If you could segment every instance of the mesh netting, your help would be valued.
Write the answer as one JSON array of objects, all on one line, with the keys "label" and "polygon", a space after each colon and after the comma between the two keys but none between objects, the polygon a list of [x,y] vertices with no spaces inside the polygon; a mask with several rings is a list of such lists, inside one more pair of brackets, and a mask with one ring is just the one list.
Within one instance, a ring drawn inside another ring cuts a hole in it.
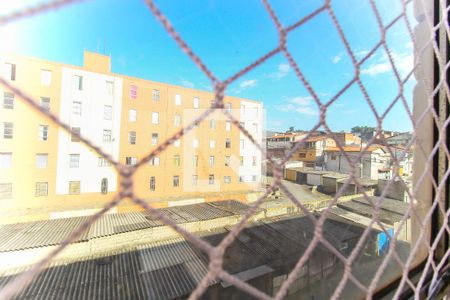
[{"label": "mesh netting", "polygon": [[[214,89],[215,97],[212,107],[199,116],[195,121],[180,130],[149,153],[134,166],[129,166],[116,161],[99,147],[76,132],[71,132],[71,128],[50,111],[42,108],[38,102],[4,78],[0,78],[0,83],[41,114],[66,131],[79,138],[81,142],[108,160],[116,169],[121,178],[119,191],[104,208],[92,216],[77,230],[72,233],[47,256],[10,282],[0,292],[0,298],[10,298],[29,285],[32,281],[65,247],[76,239],[104,214],[127,198],[144,208],[155,218],[172,228],[193,245],[209,256],[209,270],[189,297],[196,300],[205,292],[212,280],[219,278],[257,298],[268,299],[272,297],[225,271],[222,261],[225,251],[233,242],[269,194],[279,188],[315,225],[314,237],[274,297],[280,299],[286,296],[288,289],[319,244],[327,249],[341,261],[344,267],[343,276],[333,292],[333,299],[338,299],[349,280],[369,299],[375,293],[389,261],[393,260],[401,267],[402,273],[394,297],[398,297],[408,285],[418,296],[425,283],[427,274],[432,274],[432,282],[436,281],[450,253],[446,248],[439,261],[434,254],[442,237],[449,233],[448,219],[450,212],[444,204],[443,192],[450,169],[443,170],[438,179],[433,174],[433,160],[436,153],[442,153],[448,160],[450,156],[446,142],[446,127],[450,119],[442,119],[435,106],[436,95],[441,94],[450,99],[446,75],[449,64],[442,54],[441,46],[435,37],[439,31],[445,36],[444,43],[448,42],[450,32],[447,17],[449,7],[441,0],[439,9],[435,9],[434,14],[441,15],[437,23],[428,0],[418,0],[414,3],[416,7],[417,28],[422,28],[428,35],[418,38],[407,11],[408,5],[413,5],[412,1],[402,0],[402,12],[388,23],[384,24],[375,0],[369,1],[382,37],[364,57],[358,59],[334,11],[331,0],[325,1],[323,5],[290,26],[283,26],[267,0],[261,1],[278,31],[279,43],[275,48],[225,80],[219,80],[198,55],[194,53],[187,42],[179,35],[168,19],[158,8],[153,1],[147,0],[146,4],[152,13],[178,45],[209,79]],[[311,133],[296,143],[283,160],[277,161],[270,159],[274,165],[273,182],[217,246],[213,246],[199,237],[189,232],[135,194],[133,190],[133,173],[204,120],[215,110],[220,110],[262,152],[262,147],[231,113],[224,109],[224,93],[228,86],[278,53],[283,55],[319,108],[319,122],[311,128],[311,132],[321,129],[334,139],[340,152],[352,168],[348,178],[325,209],[315,215],[282,183],[283,167],[295,152],[304,146]],[[381,132],[384,119],[397,103],[403,107],[413,127],[412,139],[406,147],[404,153],[414,150],[416,160],[421,160],[414,174],[414,187],[410,187],[398,173],[402,157],[394,156],[394,151],[389,145],[385,146],[393,161],[394,174],[375,201],[364,192],[364,196],[373,208],[373,217],[348,257],[341,254],[323,235],[323,227],[328,211],[333,207],[348,185],[354,184],[364,191],[359,181],[357,161],[361,159],[366,150],[375,143],[376,135],[365,145],[356,160],[348,155],[340,141],[334,138],[326,117],[327,110],[337,99],[351,87],[358,87],[377,121],[377,133]],[[327,15],[334,25],[354,68],[353,77],[327,102],[323,102],[286,46],[290,34],[319,15]],[[378,112],[360,76],[361,66],[380,50],[385,52],[398,86],[398,93],[383,113]],[[368,286],[351,272],[355,261],[363,250],[373,226],[378,226],[390,240],[389,248]],[[388,188],[394,181],[402,183],[410,200],[407,210],[392,236],[379,218],[380,208]],[[400,22],[404,23],[413,46],[415,58],[414,67],[403,77],[396,64],[394,57],[386,39],[387,32]],[[82,1],[71,0],[47,1],[48,2],[0,17],[0,25],[6,25],[15,21]],[[399,233],[409,218],[415,220],[414,243],[406,261],[402,260],[397,252],[396,241]],[[404,94],[404,85],[412,76],[416,77],[423,96],[415,101],[420,101],[423,108],[417,113],[412,111]],[[424,249],[429,253],[420,280],[412,282],[408,272],[417,264],[416,259]],[[435,240],[429,240],[431,218],[436,211],[443,220],[436,232]],[[437,130],[436,140],[432,145],[430,133],[425,133],[425,143],[420,130],[426,122],[433,122]],[[428,184],[435,198],[429,197],[429,205],[419,211],[415,204],[425,200],[419,196]],[[433,82],[428,64],[435,64],[440,79],[438,83]]]}]

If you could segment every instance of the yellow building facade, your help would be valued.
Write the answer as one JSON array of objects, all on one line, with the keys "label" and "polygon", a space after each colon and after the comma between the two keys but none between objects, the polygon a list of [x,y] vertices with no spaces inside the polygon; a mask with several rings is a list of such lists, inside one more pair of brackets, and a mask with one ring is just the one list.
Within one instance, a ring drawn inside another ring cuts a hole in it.
[{"label": "yellow building facade", "polygon": [[[11,55],[0,57],[0,62],[3,68],[2,76],[12,85],[18,87],[69,126],[123,164],[133,165],[144,157],[210,107],[214,97],[213,93],[111,73],[111,57],[89,52],[84,52],[84,65],[80,67]],[[4,212],[24,212],[57,217],[73,215],[90,214],[111,199],[120,187],[119,177],[113,166],[81,142],[25,103],[5,87],[0,87],[2,102],[0,110],[0,206]],[[245,195],[258,189],[261,176],[261,153],[220,111],[215,111],[205,120],[151,160],[140,167],[134,175],[134,191],[139,197],[157,206],[166,206],[224,199],[245,199]],[[224,101],[226,107],[258,141],[262,141],[263,119],[262,104],[255,101],[225,96]],[[118,209],[133,209],[129,202],[124,202]]]}]

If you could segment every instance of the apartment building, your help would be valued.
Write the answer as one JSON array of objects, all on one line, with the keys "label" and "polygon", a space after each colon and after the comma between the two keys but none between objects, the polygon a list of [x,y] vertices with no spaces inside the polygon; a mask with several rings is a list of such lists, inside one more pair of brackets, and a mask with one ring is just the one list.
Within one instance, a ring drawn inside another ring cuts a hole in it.
[{"label": "apartment building", "polygon": [[[24,91],[62,121],[114,158],[124,164],[133,165],[211,106],[214,100],[213,93],[111,73],[111,57],[85,51],[82,67],[11,55],[0,57],[0,62],[3,69],[2,76]],[[0,87],[2,101],[0,109],[0,204],[2,208],[19,209],[42,207],[56,207],[60,210],[85,209],[109,200],[118,190],[120,179],[114,167],[105,159],[46,117],[33,110],[9,90]],[[169,203],[175,199],[205,199],[205,195],[216,195],[214,199],[230,197],[230,193],[240,193],[251,192],[258,188],[261,175],[261,153],[220,111],[215,111],[208,118],[141,167],[133,176],[136,195],[143,199]],[[224,100],[226,109],[261,143],[263,127],[262,103],[251,100],[225,96]]]}]

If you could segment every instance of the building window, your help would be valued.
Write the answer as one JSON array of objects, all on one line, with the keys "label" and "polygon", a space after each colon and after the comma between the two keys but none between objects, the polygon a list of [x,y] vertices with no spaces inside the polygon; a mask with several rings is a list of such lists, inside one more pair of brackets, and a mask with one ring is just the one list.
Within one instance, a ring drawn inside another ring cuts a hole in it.
[{"label": "building window", "polygon": [[103,119],[106,120],[112,120],[112,106],[110,105],[104,105],[103,115]]},{"label": "building window", "polygon": [[136,122],[137,120],[137,111],[134,109],[130,109],[129,112],[129,121],[132,122]]},{"label": "building window", "polygon": [[180,94],[176,94],[175,97],[175,105],[177,106],[181,106],[181,96]]},{"label": "building window", "polygon": [[224,176],[224,183],[226,184],[230,184],[231,182],[231,176]]},{"label": "building window", "polygon": [[192,184],[193,186],[197,186],[198,182],[198,175],[192,175]]},{"label": "building window", "polygon": [[246,111],[246,109],[245,105],[241,104],[241,109],[240,107],[241,111],[241,114],[244,115],[245,115]]},{"label": "building window", "polygon": [[193,166],[198,166],[198,155],[194,155],[192,159],[192,162]]},{"label": "building window", "polygon": [[194,139],[193,142],[193,148],[198,148],[199,143],[198,140],[199,139]]},{"label": "building window", "polygon": [[210,129],[215,130],[216,128],[216,120],[215,119],[211,119],[210,122]]},{"label": "building window", "polygon": [[181,116],[179,115],[175,115],[174,118],[174,126],[178,126],[177,127],[181,125]]},{"label": "building window", "polygon": [[71,130],[71,141],[74,142],[79,142],[80,140],[78,136],[76,135],[80,135],[80,128],[78,127],[72,127]]},{"label": "building window", "polygon": [[225,160],[224,163],[225,161],[225,166],[230,166],[231,162],[230,164],[231,160],[230,156],[225,156]]},{"label": "building window", "polygon": [[47,125],[39,125],[39,135],[38,137],[40,141],[44,141],[48,140],[48,136],[49,126]]},{"label": "building window", "polygon": [[44,110],[49,111],[50,109],[50,98],[48,97],[41,97],[41,106]]},{"label": "building window", "polygon": [[14,107],[14,93],[4,92],[3,103],[3,108],[6,109],[13,109]]},{"label": "building window", "polygon": [[130,85],[130,98],[133,99],[137,99],[137,94],[138,90],[137,86],[133,85]]},{"label": "building window", "polygon": [[210,156],[209,159],[209,166],[212,167],[214,166],[215,158],[214,156]]},{"label": "building window", "polygon": [[245,176],[239,176],[239,182],[245,182]]},{"label": "building window", "polygon": [[252,166],[256,166],[257,162],[257,157],[256,156],[252,156]]},{"label": "building window", "polygon": [[110,130],[105,130],[107,129],[103,130],[103,142],[108,143],[112,141],[112,131]]},{"label": "building window", "polygon": [[252,182],[256,182],[257,178],[257,176],[256,175],[252,175]]},{"label": "building window", "polygon": [[74,85],[75,89],[80,91],[83,90],[83,77],[78,75],[75,75],[74,78]]},{"label": "building window", "polygon": [[240,139],[240,149],[244,149],[244,139]]},{"label": "building window", "polygon": [[130,131],[128,134],[128,138],[129,142],[131,145],[135,145],[136,143],[136,132],[134,131]]},{"label": "building window", "polygon": [[174,147],[180,147],[180,139],[176,139],[174,142]]},{"label": "building window", "polygon": [[152,112],[152,124],[159,124],[159,113],[157,112]]},{"label": "building window", "polygon": [[230,121],[226,121],[226,131],[231,131],[231,122]]},{"label": "building window", "polygon": [[73,101],[72,104],[72,113],[75,115],[81,115],[82,107],[82,103],[78,101]]},{"label": "building window", "polygon": [[44,196],[48,196],[48,182],[36,182],[35,187],[35,196],[37,197]]},{"label": "building window", "polygon": [[173,176],[173,187],[178,187],[180,182],[179,181],[179,176]]},{"label": "building window", "polygon": [[157,145],[158,143],[158,133],[152,133],[151,140],[151,145]]},{"label": "building window", "polygon": [[113,95],[114,87],[114,82],[110,81],[106,81],[106,91],[107,95]]},{"label": "building window", "polygon": [[6,169],[11,167],[12,163],[12,153],[10,152],[3,152],[1,153],[0,154],[0,168],[2,169]]},{"label": "building window", "polygon": [[227,102],[225,105],[226,111],[231,113],[232,106],[231,103]]},{"label": "building window", "polygon": [[11,63],[5,63],[5,74],[6,78],[12,81],[15,81],[16,79],[16,65]]},{"label": "building window", "polygon": [[12,199],[12,183],[0,183],[0,199]]},{"label": "building window", "polygon": [[111,164],[107,159],[103,157],[99,157],[98,160],[98,166],[101,167],[107,167],[111,166]]},{"label": "building window", "polygon": [[253,128],[253,132],[256,134],[258,133],[258,124],[256,123],[252,123]]},{"label": "building window", "polygon": [[180,157],[179,155],[175,155],[174,154],[173,159],[174,166],[180,166]]},{"label": "building window", "polygon": [[214,176],[215,175],[211,174],[209,176],[209,182],[208,180],[209,185],[213,185],[214,183]]},{"label": "building window", "polygon": [[137,158],[135,157],[126,157],[126,165],[128,165],[132,166],[136,165],[137,161]]},{"label": "building window", "polygon": [[215,148],[215,140],[210,140],[210,148]]},{"label": "building window", "polygon": [[44,169],[47,168],[48,162],[48,154],[44,153],[40,153],[42,154],[36,154],[36,168],[40,169]]},{"label": "building window", "polygon": [[70,158],[69,167],[72,168],[79,168],[79,164],[80,156],[79,154],[70,154]]},{"label": "building window", "polygon": [[6,139],[12,139],[13,137],[13,123],[11,122],[3,122],[3,138]]},{"label": "building window", "polygon": [[152,100],[155,101],[159,101],[160,99],[160,91],[156,89],[153,89],[152,92]]},{"label": "building window", "polygon": [[225,148],[231,148],[231,139],[227,138],[225,142]]},{"label": "building window", "polygon": [[150,191],[155,191],[156,185],[155,177],[153,176],[151,176],[150,179]]},{"label": "building window", "polygon": [[244,157],[242,156],[240,156],[240,166],[243,166],[244,164]]},{"label": "building window", "polygon": [[41,84],[45,86],[50,86],[51,84],[52,76],[52,72],[49,70],[41,70]]},{"label": "building window", "polygon": [[101,193],[103,194],[107,194],[108,192],[108,179],[106,178],[102,178],[101,183]]},{"label": "building window", "polygon": [[76,195],[80,194],[80,181],[69,181],[69,194],[72,195]]},{"label": "building window", "polygon": [[193,107],[195,108],[199,108],[199,98],[198,97],[194,97],[193,102]]},{"label": "building window", "polygon": [[299,153],[298,157],[301,158],[306,158],[306,153]]},{"label": "building window", "polygon": [[159,166],[160,162],[160,161],[159,157],[153,157],[150,161],[150,165],[155,166]]}]

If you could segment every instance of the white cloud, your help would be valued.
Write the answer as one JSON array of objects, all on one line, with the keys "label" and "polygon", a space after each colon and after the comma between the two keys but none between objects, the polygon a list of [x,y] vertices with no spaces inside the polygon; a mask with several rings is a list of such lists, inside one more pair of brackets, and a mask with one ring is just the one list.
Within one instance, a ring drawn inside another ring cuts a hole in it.
[{"label": "white cloud", "polygon": [[255,79],[248,79],[250,80],[245,80],[240,82],[238,88],[233,89],[233,92],[237,94],[238,94],[244,90],[252,88],[256,86],[258,81]]},{"label": "white cloud", "polygon": [[251,88],[255,86],[256,86],[257,82],[257,80],[256,79],[253,79],[249,80],[245,80],[240,83],[239,86],[240,89],[246,89]]},{"label": "white cloud", "polygon": [[290,65],[286,63],[281,63],[283,64],[279,64],[277,68],[277,72],[271,73],[266,76],[269,78],[276,79],[280,79],[286,76],[287,76],[290,71]]},{"label": "white cloud", "polygon": [[[405,76],[412,70],[414,62],[414,58],[412,53],[401,53],[391,52],[392,57],[394,61],[395,66],[403,78]],[[366,75],[373,76],[386,73],[392,70],[391,65],[387,56],[384,52],[378,59],[376,63],[371,63],[368,67],[361,69],[361,73]]]},{"label": "white cloud", "polygon": [[195,86],[194,83],[182,78],[180,78],[181,85],[185,87],[192,88]]},{"label": "white cloud", "polygon": [[332,62],[335,64],[339,63],[343,57],[343,52],[338,53],[336,56],[335,55],[332,59]]},{"label": "white cloud", "polygon": [[368,51],[370,50],[362,49],[358,49],[354,52],[354,56],[355,55],[357,59],[361,59],[370,52]]},{"label": "white cloud", "polygon": [[291,98],[286,100],[284,104],[279,105],[275,106],[275,110],[276,109],[283,112],[295,112],[308,115],[318,115],[318,110],[314,107],[313,98],[310,96],[302,97],[300,96],[298,97]]}]

